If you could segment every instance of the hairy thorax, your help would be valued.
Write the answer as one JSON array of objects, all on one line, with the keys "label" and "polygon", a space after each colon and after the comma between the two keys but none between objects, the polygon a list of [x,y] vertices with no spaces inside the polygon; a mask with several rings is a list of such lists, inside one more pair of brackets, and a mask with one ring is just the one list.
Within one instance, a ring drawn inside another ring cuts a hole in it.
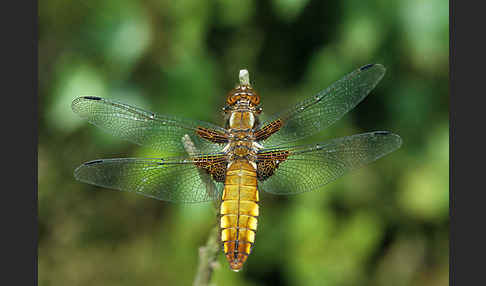
[{"label": "hairy thorax", "polygon": [[256,160],[256,155],[259,149],[261,149],[261,145],[256,142],[254,130],[257,120],[255,108],[251,106],[250,102],[245,100],[240,99],[237,104],[235,104],[230,112],[228,120],[229,134],[227,144],[223,150],[228,156],[229,162],[237,160],[246,159],[256,168],[255,162]]}]

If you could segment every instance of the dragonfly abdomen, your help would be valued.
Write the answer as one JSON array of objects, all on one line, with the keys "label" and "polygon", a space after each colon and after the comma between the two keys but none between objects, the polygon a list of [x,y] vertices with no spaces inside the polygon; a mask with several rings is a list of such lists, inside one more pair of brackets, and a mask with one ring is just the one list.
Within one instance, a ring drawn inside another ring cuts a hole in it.
[{"label": "dragonfly abdomen", "polygon": [[250,253],[254,243],[257,226],[257,218],[259,213],[258,200],[257,179],[256,171],[248,160],[242,159],[234,162],[228,167],[225,180],[225,184],[220,211],[221,240],[223,244],[224,253],[230,264],[231,269],[236,271],[240,270]]}]

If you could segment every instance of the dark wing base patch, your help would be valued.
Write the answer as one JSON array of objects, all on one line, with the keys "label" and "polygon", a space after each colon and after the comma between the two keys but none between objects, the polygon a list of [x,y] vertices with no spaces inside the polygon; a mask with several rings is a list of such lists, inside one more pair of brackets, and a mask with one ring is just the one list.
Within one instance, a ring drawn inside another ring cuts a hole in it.
[{"label": "dark wing base patch", "polygon": [[257,131],[256,130],[255,135],[256,141],[261,141],[265,140],[271,136],[271,135],[280,130],[280,129],[283,125],[283,123],[281,119],[277,119],[277,120],[271,122],[267,124]]},{"label": "dark wing base patch", "polygon": [[228,142],[228,138],[227,134],[210,129],[201,127],[197,127],[196,132],[198,136],[209,141],[216,143],[220,143],[220,144]]},{"label": "dark wing base patch", "polygon": [[283,151],[264,152],[257,155],[257,176],[258,180],[263,181],[267,179],[272,176],[274,172],[278,167],[280,163],[286,160],[289,155],[289,151]]},{"label": "dark wing base patch", "polygon": [[224,182],[226,177],[227,161],[224,156],[202,156],[200,157],[194,158],[194,165],[200,168],[204,169],[216,182]]}]

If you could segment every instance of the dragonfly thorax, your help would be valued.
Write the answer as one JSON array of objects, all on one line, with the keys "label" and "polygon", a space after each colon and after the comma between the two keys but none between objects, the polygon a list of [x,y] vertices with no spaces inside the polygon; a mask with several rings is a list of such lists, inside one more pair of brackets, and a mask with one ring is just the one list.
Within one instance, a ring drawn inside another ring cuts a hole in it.
[{"label": "dragonfly thorax", "polygon": [[223,150],[223,151],[227,153],[230,160],[246,159],[253,162],[256,158],[256,154],[259,150],[254,133],[257,127],[258,117],[258,112],[249,97],[239,97],[237,101],[230,108],[228,120],[228,143]]},{"label": "dragonfly thorax", "polygon": [[232,112],[229,118],[229,125],[230,129],[237,130],[249,130],[253,129],[256,121],[256,118],[253,112],[249,110],[238,110]]}]

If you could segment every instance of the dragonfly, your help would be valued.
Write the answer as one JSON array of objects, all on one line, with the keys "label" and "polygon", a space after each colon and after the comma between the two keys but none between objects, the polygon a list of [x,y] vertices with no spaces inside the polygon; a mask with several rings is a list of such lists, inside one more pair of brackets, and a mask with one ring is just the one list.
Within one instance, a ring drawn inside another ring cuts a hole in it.
[{"label": "dragonfly", "polygon": [[254,247],[259,214],[259,192],[263,191],[277,195],[288,195],[317,190],[347,173],[394,151],[402,145],[401,136],[388,131],[376,131],[349,136],[311,145],[300,145],[296,142],[317,133],[333,124],[365,98],[384,76],[386,68],[379,64],[368,64],[357,69],[318,93],[263,121],[260,97],[249,81],[247,70],[240,70],[240,83],[227,94],[223,111],[225,126],[220,126],[205,122],[158,114],[128,104],[93,96],[78,97],[72,103],[72,110],[83,119],[115,136],[169,155],[162,158],[131,158],[99,159],[87,162],[75,169],[74,176],[79,181],[100,187],[136,193],[148,197],[164,201],[187,203],[215,202],[219,206],[218,217],[220,244],[232,270],[240,271]]}]

